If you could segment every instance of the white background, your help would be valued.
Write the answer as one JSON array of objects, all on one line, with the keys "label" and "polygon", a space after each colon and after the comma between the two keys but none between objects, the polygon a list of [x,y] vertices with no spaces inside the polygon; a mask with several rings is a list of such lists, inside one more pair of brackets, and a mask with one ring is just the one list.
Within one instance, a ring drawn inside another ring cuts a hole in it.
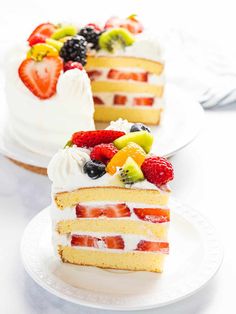
[{"label": "white background", "polygon": [[[217,229],[225,249],[225,256],[222,268],[209,285],[197,294],[179,303],[157,310],[150,311],[150,313],[175,314],[191,313],[202,314],[213,314],[236,313],[235,291],[236,273],[236,254],[235,250],[236,228],[236,204],[235,200],[236,192],[235,180],[236,174],[236,150],[235,146],[236,128],[236,107],[232,106],[224,110],[217,109],[206,112],[205,125],[197,140],[171,159],[175,168],[175,180],[172,185],[174,196],[183,202],[190,205],[204,214]],[[34,25],[46,20],[63,21],[73,20],[79,22],[85,20],[103,20],[113,14],[124,16],[134,13],[138,13],[150,28],[162,33],[170,29],[178,29],[206,42],[213,42],[228,55],[232,54],[235,50],[235,33],[236,25],[234,1],[153,1],[147,0],[89,1],[5,1],[0,0],[0,45],[1,64],[5,63],[2,57],[8,46],[13,41],[26,38]],[[50,202],[50,185],[47,178],[26,171],[14,165],[4,158],[0,156],[0,313],[9,314],[27,314],[44,313],[48,314],[75,313],[102,313],[95,310],[82,308],[59,299],[46,292],[35,284],[24,271],[21,262],[19,252],[20,238],[25,227],[30,219]]]}]

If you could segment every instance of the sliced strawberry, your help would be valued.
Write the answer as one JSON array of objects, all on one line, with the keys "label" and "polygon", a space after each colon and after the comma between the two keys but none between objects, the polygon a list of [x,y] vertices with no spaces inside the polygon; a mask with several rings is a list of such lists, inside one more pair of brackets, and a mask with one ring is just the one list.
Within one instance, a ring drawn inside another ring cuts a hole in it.
[{"label": "sliced strawberry", "polygon": [[148,81],[148,72],[134,72],[130,73],[131,78],[130,79],[135,81],[146,82]]},{"label": "sliced strawberry", "polygon": [[18,70],[18,73],[22,81],[25,85],[33,94],[41,99],[45,99],[49,98],[56,93],[56,87],[59,76],[61,71],[63,67],[63,64],[61,59],[57,57],[45,57],[40,61],[35,61],[32,59],[25,59],[21,64]]},{"label": "sliced strawberry", "polygon": [[76,214],[77,218],[97,218],[101,216],[112,218],[129,217],[131,214],[129,208],[124,204],[107,205],[101,206],[94,206],[76,204]]},{"label": "sliced strawberry", "polygon": [[99,105],[103,105],[104,104],[103,100],[99,97],[97,96],[93,96],[93,98],[94,104]]},{"label": "sliced strawberry", "polygon": [[90,70],[92,71],[87,71],[87,73],[91,81],[94,81],[95,80],[102,75],[102,71],[94,70]]},{"label": "sliced strawberry", "polygon": [[125,105],[127,101],[127,96],[123,95],[114,95],[113,102],[114,105]]},{"label": "sliced strawberry", "polygon": [[32,48],[32,46],[38,43],[45,43],[46,39],[46,37],[44,35],[40,34],[34,34],[36,35],[32,35],[29,41],[29,44]]},{"label": "sliced strawberry", "polygon": [[46,38],[50,37],[55,31],[56,30],[56,26],[51,23],[43,23],[36,27],[33,32],[32,32],[27,40],[30,43],[32,39],[33,36],[37,34],[40,35],[44,36]]},{"label": "sliced strawberry", "polygon": [[93,160],[95,160],[103,162],[105,164],[107,164],[118,151],[118,149],[111,143],[107,144],[102,144],[96,145],[93,149],[90,154],[90,158]]},{"label": "sliced strawberry", "polygon": [[111,69],[111,71],[110,69],[107,75],[107,78],[117,80],[128,80],[130,78],[130,74],[125,72],[120,71],[115,69]]},{"label": "sliced strawberry", "polygon": [[72,235],[71,240],[71,246],[76,246],[89,247],[93,247],[98,248],[98,243],[99,239],[95,237],[87,235]]},{"label": "sliced strawberry", "polygon": [[93,218],[98,217],[102,215],[102,211],[101,208],[99,208],[92,206],[85,206],[78,204],[76,206],[76,217],[79,218]]},{"label": "sliced strawberry", "polygon": [[125,133],[121,131],[109,130],[97,130],[95,131],[83,131],[77,132],[72,135],[72,143],[78,146],[79,147],[93,147],[99,144],[104,143],[111,143],[116,139],[124,135],[125,135]]},{"label": "sliced strawberry", "polygon": [[148,78],[148,73],[146,72],[125,72],[114,69],[110,69],[107,75],[107,78],[117,80],[132,80],[136,81],[147,82]]},{"label": "sliced strawberry", "polygon": [[153,208],[133,208],[134,212],[137,216],[138,218],[142,220],[147,221],[154,223],[159,223],[168,222],[170,219],[170,213],[169,209]]},{"label": "sliced strawberry", "polygon": [[141,251],[145,251],[160,252],[166,254],[170,253],[169,252],[169,243],[167,242],[155,242],[143,240],[141,240],[138,244],[136,250]]},{"label": "sliced strawberry", "polygon": [[102,237],[102,239],[104,242],[107,248],[112,249],[124,249],[124,242],[122,237],[120,236],[105,236],[107,237]]},{"label": "sliced strawberry", "polygon": [[122,203],[121,204],[109,205],[104,209],[104,215],[109,218],[115,218],[126,217],[130,217],[131,215],[130,210],[126,204]]},{"label": "sliced strawberry", "polygon": [[133,105],[136,106],[152,106],[154,102],[154,98],[152,97],[137,97],[133,99]]}]

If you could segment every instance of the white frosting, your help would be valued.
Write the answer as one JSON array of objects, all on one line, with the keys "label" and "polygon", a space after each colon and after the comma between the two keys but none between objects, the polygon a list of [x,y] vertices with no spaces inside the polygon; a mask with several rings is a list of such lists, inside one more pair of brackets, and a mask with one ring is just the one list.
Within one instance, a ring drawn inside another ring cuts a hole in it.
[{"label": "white frosting", "polygon": [[[160,41],[156,38],[145,32],[143,32],[135,37],[135,42],[130,46],[125,47],[123,50],[119,50],[115,51],[112,55],[117,56],[129,56],[143,58],[161,62],[163,62],[162,51],[161,46],[159,42]],[[112,54],[108,52],[103,50],[101,50],[96,53],[97,56],[105,56],[110,55]]]},{"label": "white frosting", "polygon": [[84,176],[83,169],[84,164],[90,159],[89,150],[82,148],[78,148],[75,146],[71,147],[67,147],[58,151],[53,157],[50,162],[48,168],[48,177],[52,180],[54,185],[58,187],[65,185],[69,187],[71,183],[73,185],[75,180],[79,182],[82,181]]},{"label": "white frosting", "polygon": [[30,150],[43,155],[52,156],[59,148],[63,147],[74,132],[78,130],[89,130],[94,129],[94,124],[93,117],[94,109],[90,84],[90,81],[85,71],[81,71],[77,69],[70,70],[60,75],[57,85],[57,91],[55,95],[45,100],[41,100],[30,92],[18,76],[18,69],[21,62],[25,59],[27,47],[18,45],[11,50],[6,58],[5,65],[6,80],[5,84],[6,98],[9,106],[11,131],[15,139]]},{"label": "white frosting", "polygon": [[129,133],[132,125],[134,124],[132,123],[131,123],[124,119],[120,118],[119,119],[115,121],[111,121],[109,126],[105,129],[110,130],[121,131],[127,133]]}]

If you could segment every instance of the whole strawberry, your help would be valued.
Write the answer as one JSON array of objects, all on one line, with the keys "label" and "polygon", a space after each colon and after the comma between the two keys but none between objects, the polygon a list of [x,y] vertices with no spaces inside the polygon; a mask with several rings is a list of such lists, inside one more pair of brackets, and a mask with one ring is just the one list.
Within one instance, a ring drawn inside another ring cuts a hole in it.
[{"label": "whole strawberry", "polygon": [[100,144],[95,146],[91,152],[90,157],[93,160],[95,160],[103,162],[106,165],[118,151],[118,149],[111,143],[108,144]]},{"label": "whole strawberry", "polygon": [[125,135],[125,133],[121,131],[109,130],[97,130],[93,131],[82,131],[74,133],[71,140],[73,144],[77,145],[79,147],[87,147],[87,148],[96,146],[97,145],[104,143],[104,144],[111,143],[116,139],[124,135]]},{"label": "whole strawberry", "polygon": [[168,160],[162,157],[152,156],[146,158],[141,167],[142,170],[145,178],[150,182],[158,186],[159,186],[163,185],[170,181],[174,178],[174,173],[172,165]]}]

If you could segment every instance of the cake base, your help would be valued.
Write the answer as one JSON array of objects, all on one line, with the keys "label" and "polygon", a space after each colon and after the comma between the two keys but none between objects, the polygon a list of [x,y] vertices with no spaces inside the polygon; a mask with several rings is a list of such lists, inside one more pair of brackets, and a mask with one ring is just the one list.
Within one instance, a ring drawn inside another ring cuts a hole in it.
[{"label": "cake base", "polygon": [[114,121],[120,118],[126,119],[130,122],[138,122],[151,125],[157,125],[160,123],[161,115],[163,109],[161,108],[146,108],[146,109],[126,107],[127,108],[121,107],[109,106],[99,105],[95,105],[95,114],[94,116],[95,120],[99,122]]},{"label": "cake base", "polygon": [[100,251],[95,251],[79,249],[75,249],[71,247],[58,245],[58,250],[59,254],[63,262],[79,265],[88,266],[94,266],[102,268],[113,269],[126,270],[137,271],[141,271],[162,272],[165,256],[164,254],[148,252],[139,252],[139,251],[116,253]]},{"label": "cake base", "polygon": [[38,174],[47,176],[47,168],[39,167],[27,164],[16,160],[8,157],[5,158],[9,159],[12,162],[18,166],[27,170]]}]

